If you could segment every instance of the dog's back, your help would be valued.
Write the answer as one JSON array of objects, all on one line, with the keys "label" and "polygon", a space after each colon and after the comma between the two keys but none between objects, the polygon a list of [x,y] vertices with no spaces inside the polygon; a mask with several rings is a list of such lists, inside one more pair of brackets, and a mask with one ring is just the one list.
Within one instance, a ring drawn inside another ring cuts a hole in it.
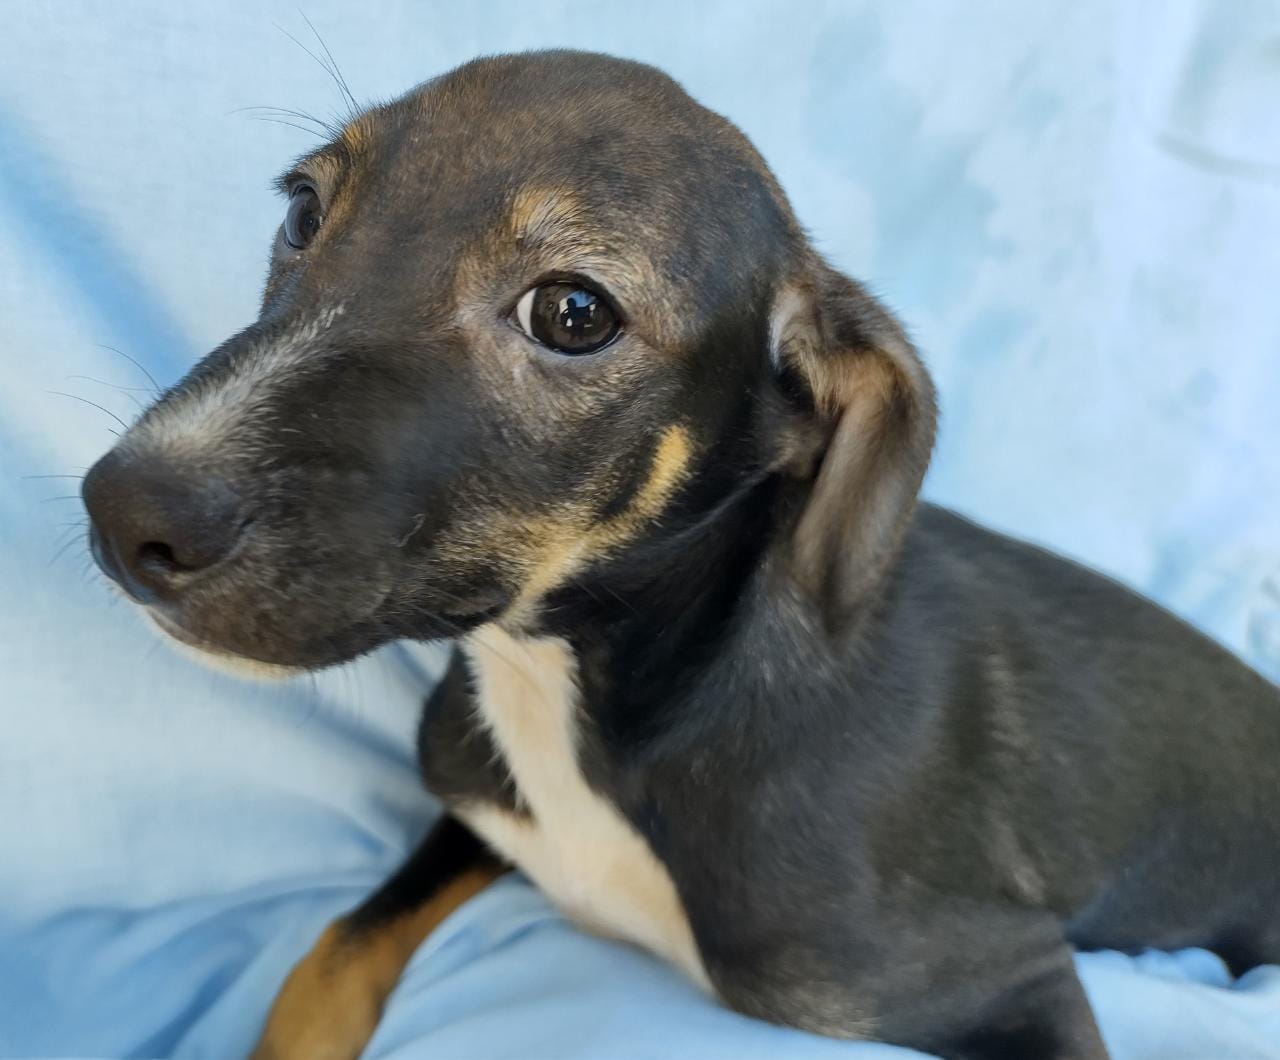
[{"label": "dog's back", "polygon": [[[1084,948],[1211,946],[1238,968],[1280,959],[1280,691],[1224,649],[1164,610],[1110,580],[1033,546],[984,530],[947,511],[922,505],[910,531],[885,613],[885,635],[920,646],[912,678],[918,698],[938,712],[939,736],[952,776],[933,774],[937,787],[965,786],[969,770],[981,775],[991,813],[1005,822],[994,833],[1010,837],[1008,849],[991,851],[992,868],[1064,918],[1070,940]],[[951,871],[944,857],[936,868]]]}]

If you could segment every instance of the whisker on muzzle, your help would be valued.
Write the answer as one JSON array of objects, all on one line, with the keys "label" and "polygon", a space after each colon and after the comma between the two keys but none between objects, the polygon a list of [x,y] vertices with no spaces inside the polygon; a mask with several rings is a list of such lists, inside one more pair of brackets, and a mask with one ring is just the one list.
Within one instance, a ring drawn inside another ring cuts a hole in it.
[{"label": "whisker on muzzle", "polygon": [[97,409],[109,416],[123,428],[128,431],[129,425],[121,417],[104,406],[89,399],[63,391],[49,390],[45,392],[55,396],[60,396],[81,402]]}]

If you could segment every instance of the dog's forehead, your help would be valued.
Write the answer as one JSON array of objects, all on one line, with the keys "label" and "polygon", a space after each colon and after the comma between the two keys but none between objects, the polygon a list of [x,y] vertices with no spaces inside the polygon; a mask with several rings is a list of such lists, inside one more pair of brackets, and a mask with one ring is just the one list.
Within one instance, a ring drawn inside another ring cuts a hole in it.
[{"label": "dog's forehead", "polygon": [[369,130],[376,135],[379,117],[389,118],[408,139],[430,146],[433,142],[445,158],[481,170],[508,171],[514,178],[532,170],[539,178],[578,179],[585,185],[626,183],[626,176],[649,178],[633,185],[655,184],[660,175],[675,183],[707,182],[714,170],[727,164],[767,171],[749,143],[730,123],[696,103],[674,80],[650,66],[589,53],[552,52],[493,57],[469,63],[412,91],[389,110],[374,114]]},{"label": "dog's forehead", "polygon": [[697,104],[669,76],[641,64],[586,53],[554,52],[489,58],[469,63],[351,121],[338,139],[311,159],[351,178],[351,197],[376,201],[384,222],[411,227],[429,222],[435,239],[464,241],[501,223],[507,235],[533,235],[540,219],[542,232],[564,230],[571,217],[578,236],[621,237],[651,256],[683,255],[687,266],[720,258],[732,249],[774,243],[794,229],[786,202],[767,167],[744,136],[726,120]]}]

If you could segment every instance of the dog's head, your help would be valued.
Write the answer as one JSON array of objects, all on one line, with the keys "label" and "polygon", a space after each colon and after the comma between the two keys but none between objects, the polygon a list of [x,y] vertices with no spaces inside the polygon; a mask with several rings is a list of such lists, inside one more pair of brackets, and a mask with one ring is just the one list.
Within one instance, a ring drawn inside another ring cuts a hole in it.
[{"label": "dog's head", "polygon": [[351,121],[334,141],[300,160],[279,182],[287,201],[258,321],[214,351],[148,411],[89,473],[84,486],[97,562],[175,638],[215,654],[296,668],[337,663],[396,637],[446,637],[490,620],[533,631],[548,595],[627,553],[673,547],[690,527],[714,520],[729,498],[781,476],[800,500],[778,510],[780,569],[826,613],[839,613],[892,552],[918,488],[933,437],[933,395],[925,373],[894,320],[856,285],[830,270],[809,247],[771,173],[743,135],[652,68],[600,56],[561,51],[477,60]]}]

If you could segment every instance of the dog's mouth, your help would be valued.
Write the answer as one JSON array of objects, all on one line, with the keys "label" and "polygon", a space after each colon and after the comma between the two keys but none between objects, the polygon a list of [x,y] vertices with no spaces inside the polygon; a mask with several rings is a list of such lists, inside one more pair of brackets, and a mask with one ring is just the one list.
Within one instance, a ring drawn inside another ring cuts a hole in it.
[{"label": "dog's mouth", "polygon": [[165,639],[207,665],[255,677],[277,678],[341,665],[396,639],[428,641],[460,636],[498,615],[509,602],[506,594],[471,592],[466,600],[440,586],[417,584],[414,571],[387,561],[333,563],[316,555],[282,567],[263,558],[229,568],[192,586],[191,591],[171,599],[133,600]]},{"label": "dog's mouth", "polygon": [[165,636],[170,636],[180,644],[207,654],[216,655],[221,658],[247,658],[242,655],[226,650],[208,640],[194,634],[159,607],[149,607],[143,604],[142,611]]},{"label": "dog's mouth", "polygon": [[153,606],[141,606],[142,610],[160,632],[171,642],[205,666],[228,671],[236,675],[269,680],[280,680],[305,672],[305,667],[262,660],[227,650],[190,632],[161,609]]}]

